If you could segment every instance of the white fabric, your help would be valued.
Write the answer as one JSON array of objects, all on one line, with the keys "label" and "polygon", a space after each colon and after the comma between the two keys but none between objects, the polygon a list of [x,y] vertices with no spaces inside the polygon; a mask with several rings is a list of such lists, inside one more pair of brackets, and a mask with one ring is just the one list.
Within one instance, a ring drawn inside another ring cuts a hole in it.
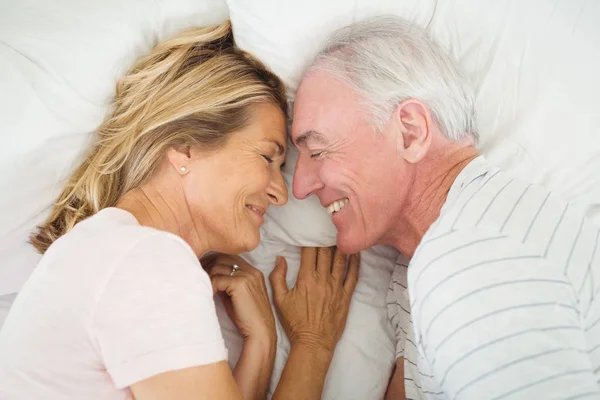
[{"label": "white fabric", "polygon": [[6,295],[0,296],[0,330],[2,329],[3,323],[16,296],[16,294],[10,294]]},{"label": "white fabric", "polygon": [[132,215],[120,209],[109,208],[82,222],[51,246],[14,302],[0,336],[0,399],[131,399],[129,385],[163,372],[226,360],[227,354],[217,319],[210,280],[190,246],[177,236],[139,225]]},{"label": "white fabric", "polygon": [[[425,235],[408,267],[408,283],[414,331],[418,353],[418,378],[426,399],[483,399],[600,398],[600,286],[597,278],[600,274],[599,230],[575,204],[568,203],[542,187],[517,179],[488,164],[483,157],[478,157],[463,170],[453,185],[439,217]],[[394,283],[394,290],[403,290]]]}]

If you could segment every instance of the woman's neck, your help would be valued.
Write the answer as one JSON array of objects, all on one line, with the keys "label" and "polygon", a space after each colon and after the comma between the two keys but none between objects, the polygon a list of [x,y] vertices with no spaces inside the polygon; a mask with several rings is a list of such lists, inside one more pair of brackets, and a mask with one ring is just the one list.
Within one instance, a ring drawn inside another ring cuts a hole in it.
[{"label": "woman's neck", "polygon": [[198,257],[210,250],[209,246],[206,240],[207,235],[200,235],[198,227],[195,225],[184,197],[183,193],[173,193],[174,189],[170,187],[169,196],[163,196],[159,188],[151,184],[147,184],[139,188],[134,189],[124,195],[115,206],[129,212],[134,216],[140,225],[154,228],[158,230],[169,232],[180,237],[190,245]]}]

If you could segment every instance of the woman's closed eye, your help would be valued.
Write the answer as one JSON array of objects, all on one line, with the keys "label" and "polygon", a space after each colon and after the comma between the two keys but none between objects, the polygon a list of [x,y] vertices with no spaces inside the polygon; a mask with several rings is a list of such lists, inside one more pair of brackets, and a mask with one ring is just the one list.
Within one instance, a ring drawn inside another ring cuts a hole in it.
[{"label": "woman's closed eye", "polygon": [[273,163],[273,159],[269,157],[268,156],[263,154],[262,156],[269,164]]}]

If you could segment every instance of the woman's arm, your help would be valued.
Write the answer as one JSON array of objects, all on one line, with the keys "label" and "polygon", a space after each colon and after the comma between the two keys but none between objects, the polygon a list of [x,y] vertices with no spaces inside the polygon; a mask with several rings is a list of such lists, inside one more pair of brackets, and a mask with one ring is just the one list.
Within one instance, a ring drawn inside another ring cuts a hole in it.
[{"label": "woman's arm", "polygon": [[242,400],[243,398],[234,380],[226,360],[217,363],[171,371],[159,374],[129,386],[135,400],[169,400],[173,399],[184,400],[211,399],[219,400],[221,399]]},{"label": "woman's arm", "polygon": [[276,336],[273,340],[269,339],[264,342],[257,340],[248,339],[244,343],[240,357],[233,371],[233,376],[245,399],[265,399],[273,368],[276,350]]},{"label": "woman's arm", "polygon": [[[271,307],[263,274],[239,256],[220,255],[215,258],[202,261],[212,280],[214,290],[218,292],[229,315],[244,339],[242,352],[233,372],[234,378],[242,394],[244,399],[260,400],[265,399],[273,368],[275,358],[277,339],[274,316]],[[232,273],[234,264],[238,266],[237,270]]]},{"label": "woman's arm", "polygon": [[285,281],[287,266],[285,259],[280,258],[270,278],[273,289],[274,301],[283,326],[290,341],[291,349],[287,362],[272,400],[289,400],[320,399],[322,393],[327,372],[333,356],[336,345],[344,330],[351,300],[358,278],[359,255],[352,255],[347,268],[346,256],[337,250],[333,256],[330,248],[303,248],[300,268],[295,287],[289,290]]},{"label": "woman's arm", "polygon": [[[268,296],[263,274],[237,256],[220,255],[201,261],[210,275],[214,291],[220,296],[231,319],[235,323],[244,339],[243,351],[233,373],[225,361],[207,365],[177,370],[157,375],[135,384],[130,387],[136,400],[204,399],[259,400],[265,399],[273,367],[276,348],[276,338],[275,323]],[[230,276],[234,264],[240,268]]]}]

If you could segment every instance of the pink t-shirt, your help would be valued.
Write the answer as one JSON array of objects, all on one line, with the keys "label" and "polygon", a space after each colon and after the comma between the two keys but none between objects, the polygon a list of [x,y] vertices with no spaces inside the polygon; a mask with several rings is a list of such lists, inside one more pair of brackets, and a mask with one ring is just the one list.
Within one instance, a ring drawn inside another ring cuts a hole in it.
[{"label": "pink t-shirt", "polygon": [[217,319],[210,281],[190,246],[177,236],[139,225],[131,213],[115,208],[108,208],[75,226],[73,230],[55,242],[48,250],[15,301],[0,333],[0,399],[131,399],[130,385],[159,373],[189,367],[213,363],[226,359],[227,353]]}]

